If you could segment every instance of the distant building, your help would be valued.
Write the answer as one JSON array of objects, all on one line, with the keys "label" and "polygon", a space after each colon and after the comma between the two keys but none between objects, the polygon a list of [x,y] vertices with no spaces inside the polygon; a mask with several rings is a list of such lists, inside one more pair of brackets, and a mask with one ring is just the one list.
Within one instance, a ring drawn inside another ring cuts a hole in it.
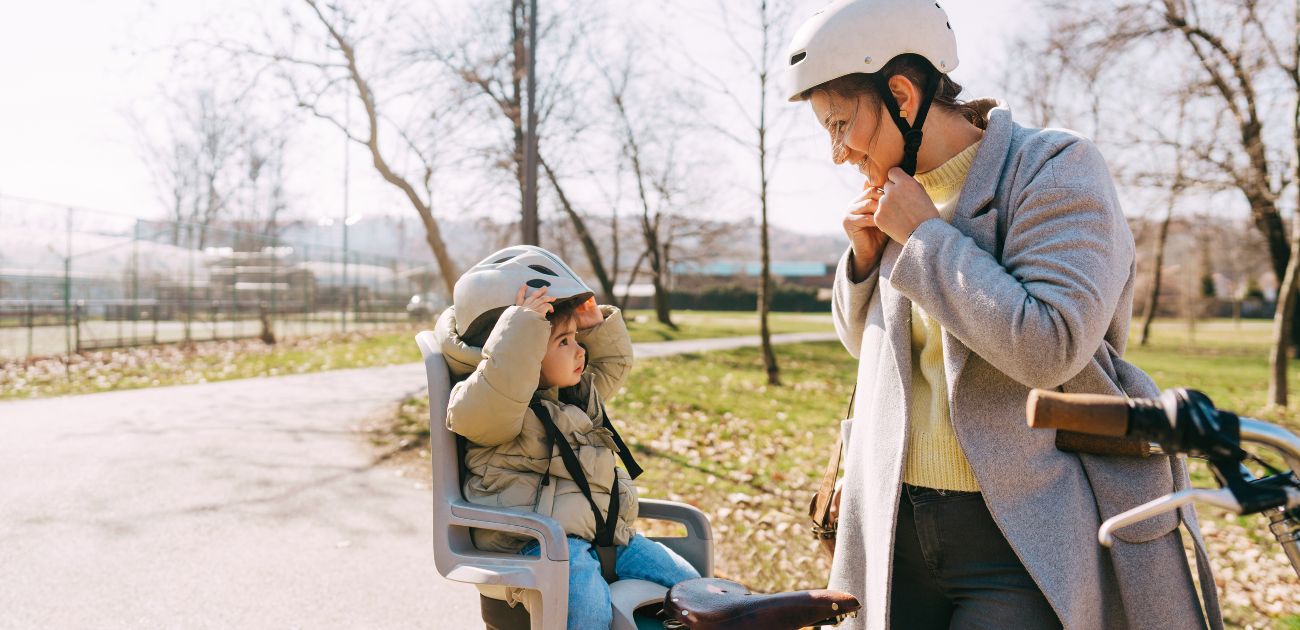
[{"label": "distant building", "polygon": [[[723,284],[747,284],[755,281],[761,274],[762,267],[760,262],[723,261],[714,261],[705,263],[677,263],[672,266],[674,289],[688,291]],[[829,289],[833,286],[835,267],[834,263],[802,261],[783,261],[770,264],[774,281],[808,287]]]}]

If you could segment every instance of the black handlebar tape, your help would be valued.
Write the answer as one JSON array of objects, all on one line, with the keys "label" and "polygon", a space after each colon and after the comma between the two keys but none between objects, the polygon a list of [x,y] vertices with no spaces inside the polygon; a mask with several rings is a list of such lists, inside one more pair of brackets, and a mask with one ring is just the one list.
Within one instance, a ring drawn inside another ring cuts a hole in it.
[{"label": "black handlebar tape", "polygon": [[1033,428],[1052,428],[1099,436],[1124,437],[1128,431],[1130,406],[1125,397],[1091,394],[1070,394],[1034,389],[1027,399],[1026,410],[1028,425]]}]

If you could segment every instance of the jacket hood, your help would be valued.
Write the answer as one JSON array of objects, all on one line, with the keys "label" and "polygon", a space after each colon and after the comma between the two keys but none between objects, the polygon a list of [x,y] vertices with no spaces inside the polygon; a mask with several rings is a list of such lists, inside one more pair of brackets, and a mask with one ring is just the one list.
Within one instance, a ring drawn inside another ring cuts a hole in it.
[{"label": "jacket hood", "polygon": [[483,351],[481,347],[473,346],[463,341],[457,331],[457,324],[455,314],[455,306],[446,308],[435,323],[434,334],[454,380],[472,373],[483,359]]}]

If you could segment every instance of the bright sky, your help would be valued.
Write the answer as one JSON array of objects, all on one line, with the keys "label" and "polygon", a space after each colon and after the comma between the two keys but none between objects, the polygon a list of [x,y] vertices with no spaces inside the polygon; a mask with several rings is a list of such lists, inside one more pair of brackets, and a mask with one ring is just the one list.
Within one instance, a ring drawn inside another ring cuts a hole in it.
[{"label": "bright sky", "polygon": [[[169,42],[213,14],[239,10],[231,5],[258,6],[256,2],[185,0],[49,0],[41,2],[6,2],[0,26],[0,194],[42,200],[145,217],[165,215],[128,112],[148,118],[150,112],[140,104],[157,96],[159,86],[169,82]],[[778,225],[806,233],[838,232],[842,205],[854,196],[859,180],[848,167],[833,167],[826,155],[807,155],[778,173],[772,197],[771,220]],[[1006,0],[949,0],[943,3],[957,32],[961,64],[954,77],[968,88],[968,96],[995,95],[1004,42],[1027,18],[1023,3]],[[298,144],[290,182],[299,211],[310,216],[340,215],[343,139],[321,124],[294,136]],[[352,213],[407,211],[379,179],[358,148],[352,155]],[[799,131],[808,132],[815,124],[810,114],[800,112]],[[687,37],[710,37],[710,33],[686,33]],[[803,4],[816,8],[820,0]]]}]

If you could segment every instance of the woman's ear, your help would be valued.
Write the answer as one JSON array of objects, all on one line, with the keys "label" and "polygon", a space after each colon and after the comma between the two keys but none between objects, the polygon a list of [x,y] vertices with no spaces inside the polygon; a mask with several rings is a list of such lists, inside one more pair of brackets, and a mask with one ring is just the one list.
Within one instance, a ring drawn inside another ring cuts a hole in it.
[{"label": "woman's ear", "polygon": [[918,88],[908,79],[901,74],[892,76],[888,81],[889,88],[904,118],[914,119],[920,100],[920,93]]}]

